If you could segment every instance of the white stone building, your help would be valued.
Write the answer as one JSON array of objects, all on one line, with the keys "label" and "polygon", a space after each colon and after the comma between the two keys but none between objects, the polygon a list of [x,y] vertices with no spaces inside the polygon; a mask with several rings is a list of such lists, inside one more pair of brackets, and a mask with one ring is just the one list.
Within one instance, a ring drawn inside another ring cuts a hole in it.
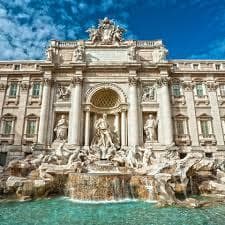
[{"label": "white stone building", "polygon": [[[90,40],[64,41],[51,40],[45,60],[0,61],[0,164],[3,165],[7,159],[22,157],[32,152],[32,145],[41,150],[50,148],[56,138],[56,125],[63,114],[68,122],[68,146],[72,149],[78,146],[89,149],[95,133],[94,122],[106,112],[111,132],[117,134],[119,146],[129,150],[129,146],[151,147],[156,152],[165,151],[173,146],[180,152],[180,158],[192,151],[204,151],[207,157],[217,157],[224,155],[225,149],[224,141],[225,127],[225,60],[173,60],[169,61],[166,59],[167,51],[161,40],[147,41],[122,40],[123,30],[107,19],[102,20],[98,29],[89,29]],[[156,134],[154,140],[147,140],[144,128],[149,114],[154,116]]]}]

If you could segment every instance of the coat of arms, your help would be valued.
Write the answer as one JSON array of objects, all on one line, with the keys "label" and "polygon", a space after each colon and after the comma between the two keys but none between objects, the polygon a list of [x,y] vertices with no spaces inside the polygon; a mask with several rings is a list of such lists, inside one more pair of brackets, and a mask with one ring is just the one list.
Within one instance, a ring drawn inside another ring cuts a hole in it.
[{"label": "coat of arms", "polygon": [[115,44],[119,45],[122,40],[122,36],[125,30],[122,28],[118,26],[116,26],[114,22],[106,17],[102,20],[99,20],[99,23],[98,28],[92,27],[87,30],[88,34],[89,32],[89,37],[92,43],[95,44],[101,43],[102,44]]}]

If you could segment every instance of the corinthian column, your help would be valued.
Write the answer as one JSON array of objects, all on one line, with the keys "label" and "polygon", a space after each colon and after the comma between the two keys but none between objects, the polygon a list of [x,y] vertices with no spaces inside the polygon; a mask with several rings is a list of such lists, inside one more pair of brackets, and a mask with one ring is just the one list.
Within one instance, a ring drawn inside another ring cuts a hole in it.
[{"label": "corinthian column", "polygon": [[68,143],[72,145],[76,145],[78,146],[80,145],[81,137],[81,106],[82,78],[81,76],[77,76],[72,80],[73,84],[73,85],[71,93],[71,108],[69,116],[69,126]]},{"label": "corinthian column", "polygon": [[213,130],[217,141],[217,145],[224,145],[224,140],[222,126],[220,115],[220,113],[218,101],[216,91],[217,87],[218,86],[214,83],[209,82],[207,85],[208,87],[208,91],[211,108],[211,114],[213,118],[212,122],[213,124],[214,130]]},{"label": "corinthian column", "polygon": [[136,77],[133,76],[129,78],[129,100],[128,119],[128,145],[131,146],[138,146],[139,144],[139,128],[138,109],[138,94],[137,90],[138,80]]},{"label": "corinthian column", "polygon": [[168,79],[167,77],[163,77],[159,80],[160,92],[160,115],[160,119],[159,121],[161,130],[158,132],[161,132],[161,144],[165,145],[169,145],[173,143],[173,132],[172,117],[170,99],[168,85]]},{"label": "corinthian column", "polygon": [[47,128],[48,130],[47,124],[48,124],[47,122],[49,118],[48,119],[49,103],[50,99],[51,85],[51,79],[44,78],[43,85],[43,92],[41,108],[40,115],[39,129],[38,134],[38,143],[41,144],[46,144],[47,138]]},{"label": "corinthian column", "polygon": [[126,112],[127,111],[123,110],[121,112],[121,146],[126,146]]},{"label": "corinthian column", "polygon": [[84,143],[85,141],[84,145],[86,146],[89,146],[90,136],[90,110],[88,109],[86,109],[85,114],[85,138]]}]

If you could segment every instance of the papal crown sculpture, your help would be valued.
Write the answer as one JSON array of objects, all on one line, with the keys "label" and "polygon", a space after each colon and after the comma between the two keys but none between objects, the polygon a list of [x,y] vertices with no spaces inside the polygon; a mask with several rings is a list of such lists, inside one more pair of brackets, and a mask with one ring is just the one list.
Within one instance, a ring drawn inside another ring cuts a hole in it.
[{"label": "papal crown sculpture", "polygon": [[88,29],[87,32],[89,33],[89,37],[92,43],[95,44],[100,44],[98,43],[107,44],[115,44],[119,45],[122,41],[123,40],[122,37],[125,30],[122,28],[118,26],[116,26],[114,22],[110,20],[107,17],[102,20],[99,20],[99,23],[98,28],[93,27]]}]

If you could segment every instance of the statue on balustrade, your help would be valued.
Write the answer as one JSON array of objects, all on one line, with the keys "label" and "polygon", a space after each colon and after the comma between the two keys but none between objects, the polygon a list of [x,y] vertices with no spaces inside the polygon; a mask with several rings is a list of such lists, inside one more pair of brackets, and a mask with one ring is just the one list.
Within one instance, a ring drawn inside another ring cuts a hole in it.
[{"label": "statue on balustrade", "polygon": [[107,120],[107,114],[103,114],[102,118],[100,118],[95,122],[94,126],[96,130],[96,132],[91,144],[91,148],[95,150],[99,150],[100,158],[101,159],[108,159],[112,157],[115,152],[115,148],[114,144],[112,140],[112,135],[109,124]]},{"label": "statue on balustrade", "polygon": [[144,130],[146,135],[146,142],[153,142],[157,141],[157,135],[156,131],[158,123],[154,118],[152,114],[149,114],[149,116],[144,126]]},{"label": "statue on balustrade", "polygon": [[67,135],[68,131],[67,133],[68,129],[68,122],[65,115],[62,115],[60,120],[57,123],[56,128],[55,126],[54,130],[56,133],[56,140],[62,141],[67,139],[68,133]]}]

